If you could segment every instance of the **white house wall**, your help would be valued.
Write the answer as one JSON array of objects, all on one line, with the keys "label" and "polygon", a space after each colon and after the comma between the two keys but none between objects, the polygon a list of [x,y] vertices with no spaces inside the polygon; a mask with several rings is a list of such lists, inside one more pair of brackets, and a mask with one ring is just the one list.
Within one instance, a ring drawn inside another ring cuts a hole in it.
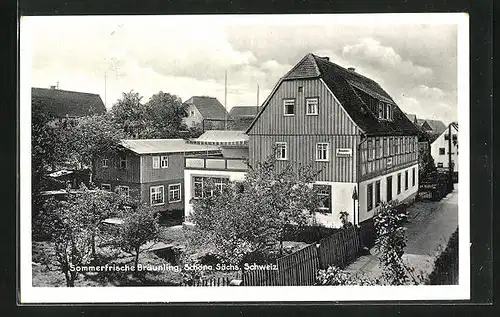
[{"label": "white house wall", "polygon": [[340,212],[344,211],[349,213],[348,218],[351,223],[354,223],[354,210],[357,210],[358,205],[356,201],[355,203],[352,198],[352,194],[354,189],[357,185],[356,183],[336,182],[325,182],[321,181],[314,183],[320,185],[329,185],[333,188],[331,188],[332,209],[331,213],[322,213],[318,212],[314,214],[317,222],[325,226],[330,227],[341,227]]},{"label": "white house wall", "polygon": [[[379,207],[375,207],[375,182],[380,180],[380,201],[387,201],[387,177],[392,176],[392,200],[397,200],[401,202],[407,201],[413,199],[416,195],[418,191],[418,164],[415,165],[390,173],[378,176],[360,183],[359,188],[359,202],[360,206],[359,211],[359,219],[357,219],[357,223],[358,223],[371,218],[376,214]],[[371,211],[367,211],[367,185],[373,182],[373,192],[372,196],[373,202],[373,207]],[[401,190],[400,194],[397,194],[397,175],[401,172]],[[405,190],[405,171],[408,171],[408,190]],[[412,187],[412,169],[415,168],[415,185]]]},{"label": "white house wall", "polygon": [[192,211],[192,206],[190,202],[193,196],[192,178],[196,176],[207,177],[229,177],[229,181],[243,181],[246,175],[246,172],[226,171],[197,170],[185,169],[184,172],[184,198],[184,207],[185,205],[184,211],[185,221],[189,223],[189,216]]}]

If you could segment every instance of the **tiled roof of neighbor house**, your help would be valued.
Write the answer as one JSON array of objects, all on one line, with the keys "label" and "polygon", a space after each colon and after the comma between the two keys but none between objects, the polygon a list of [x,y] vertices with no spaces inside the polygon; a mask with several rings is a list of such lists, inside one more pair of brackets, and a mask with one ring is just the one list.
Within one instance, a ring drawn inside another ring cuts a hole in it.
[{"label": "tiled roof of neighbor house", "polygon": [[170,153],[194,152],[211,151],[219,151],[218,147],[210,145],[204,145],[188,143],[185,139],[130,139],[128,140],[121,140],[121,145],[129,150],[138,154]]},{"label": "tiled roof of neighbor house", "polygon": [[[329,61],[329,59],[317,56],[309,53],[281,79],[274,89],[276,89],[282,81],[298,79],[319,78],[323,80],[329,89],[339,101],[350,117],[364,133],[372,135],[381,135],[385,134],[398,135],[415,135],[419,132],[414,125],[399,108],[389,94],[384,90],[374,81],[351,70],[346,69]],[[379,100],[387,102],[397,106],[394,108],[392,121],[380,120],[368,109],[368,107],[358,95],[356,89],[360,90]],[[261,111],[247,131],[250,130],[262,112]],[[264,107],[266,107],[270,97],[264,103]]]},{"label": "tiled roof of neighbor house", "polygon": [[97,114],[101,114],[106,112],[105,106],[102,100],[98,94],[62,90],[58,89],[31,88],[32,104],[38,104],[45,108],[48,114],[57,117],[64,117],[68,116],[73,117],[79,117]]},{"label": "tiled roof of neighbor house", "polygon": [[196,139],[191,140],[189,141],[198,144],[230,145],[246,145],[249,139],[248,135],[244,131],[226,130],[209,130],[204,133]]},{"label": "tiled roof of neighbor house", "polygon": [[442,121],[429,119],[418,119],[417,121],[421,127],[425,125],[425,122],[431,128],[433,133],[440,134],[445,131],[447,127]]},{"label": "tiled roof of neighbor house", "polygon": [[222,104],[214,97],[204,96],[194,96],[185,101],[186,104],[194,105],[202,115],[204,119],[215,119],[219,120],[230,119],[229,114]]},{"label": "tiled roof of neighbor house", "polygon": [[416,115],[414,114],[405,113],[405,114],[409,120],[413,123],[416,123],[417,121]]},{"label": "tiled roof of neighbor house", "polygon": [[229,115],[234,119],[246,118],[250,118],[254,117],[258,114],[259,108],[260,107],[252,106],[236,106],[230,109]]}]

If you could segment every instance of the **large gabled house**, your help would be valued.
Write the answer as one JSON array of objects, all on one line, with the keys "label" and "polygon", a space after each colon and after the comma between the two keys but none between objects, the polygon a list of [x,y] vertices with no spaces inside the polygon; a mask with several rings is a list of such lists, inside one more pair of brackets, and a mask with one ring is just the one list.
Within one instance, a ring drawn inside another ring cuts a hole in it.
[{"label": "large gabled house", "polygon": [[120,145],[121,151],[115,155],[104,155],[93,161],[94,183],[104,190],[117,191],[127,196],[134,195],[144,202],[159,211],[183,209],[184,205],[183,185],[184,181],[184,158],[191,155],[218,156],[222,155],[217,146],[208,144],[192,144],[183,139],[136,139],[132,140],[121,140]]},{"label": "large gabled house", "polygon": [[107,111],[104,104],[98,94],[63,90],[57,89],[54,85],[50,89],[40,88],[32,88],[31,91],[32,106],[38,106],[42,108],[47,115],[53,118],[49,124],[53,126],[57,124],[62,124],[70,122],[75,122],[79,118],[92,115],[103,114]]},{"label": "large gabled house", "polygon": [[215,97],[203,96],[194,96],[183,102],[186,106],[187,115],[184,119],[184,123],[189,127],[194,127],[198,126],[204,130],[217,129],[224,129],[231,120],[231,117],[225,108]]},{"label": "large gabled house", "polygon": [[418,189],[418,159],[417,143],[418,131],[387,92],[374,81],[358,73],[353,68],[347,69],[333,63],[328,58],[308,54],[281,78],[263,104],[259,113],[246,132],[249,136],[249,161],[252,166],[274,154],[280,169],[290,164],[295,167],[310,164],[320,172],[315,181],[322,203],[316,215],[317,220],[325,225],[340,226],[340,211],[348,212],[350,221],[358,224],[373,217],[382,201],[398,200],[403,201],[414,199]]}]

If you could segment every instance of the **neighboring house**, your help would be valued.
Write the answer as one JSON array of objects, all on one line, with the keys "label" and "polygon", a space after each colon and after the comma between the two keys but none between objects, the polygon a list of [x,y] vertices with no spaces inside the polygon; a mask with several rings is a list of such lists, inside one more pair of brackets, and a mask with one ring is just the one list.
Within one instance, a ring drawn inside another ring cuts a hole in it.
[{"label": "neighboring house", "polygon": [[417,195],[418,185],[417,129],[388,94],[374,81],[357,73],[352,68],[346,69],[330,62],[328,58],[308,54],[280,79],[264,103],[260,112],[246,132],[249,136],[249,162],[252,166],[275,153],[279,170],[289,164],[294,166],[311,164],[315,169],[320,170],[315,183],[323,204],[316,214],[318,222],[331,226],[340,226],[340,211],[348,212],[350,221],[357,224],[371,218],[376,214],[381,201],[397,200],[402,201],[412,200]]},{"label": "neighboring house", "polygon": [[54,127],[57,124],[62,124],[75,123],[78,118],[91,115],[102,114],[106,112],[105,106],[98,94],[61,90],[53,86],[49,89],[41,88],[32,88],[31,91],[32,105],[37,104],[43,107],[48,115],[54,118],[49,124]]},{"label": "neighboring house", "polygon": [[185,124],[189,127],[199,126],[205,130],[216,129],[224,129],[227,122],[231,121],[229,114],[223,105],[214,97],[202,96],[194,96],[185,101],[187,108],[187,115],[184,119]]},{"label": "neighboring house", "polygon": [[222,155],[217,146],[211,145],[189,144],[184,139],[138,139],[136,140],[121,140],[122,153],[110,157],[103,156],[93,162],[94,183],[102,189],[121,192],[126,195],[135,195],[140,197],[141,201],[162,211],[169,210],[182,209],[184,205],[183,199],[184,157],[188,155],[204,154],[208,156],[213,155]]},{"label": "neighboring house", "polygon": [[219,147],[222,153],[222,157],[209,157],[200,155],[189,157],[185,157],[184,174],[185,220],[189,224],[189,216],[192,211],[191,199],[197,199],[214,193],[203,187],[210,178],[221,189],[230,181],[240,181],[244,179],[248,169],[247,161],[249,152],[248,145],[248,136],[242,131],[207,131],[197,139],[189,141],[189,143],[204,145],[214,145]]},{"label": "neighboring house", "polygon": [[446,130],[446,126],[443,122],[438,120],[424,119],[417,119],[417,122],[420,127],[424,132],[428,134],[429,138],[429,140],[431,143],[440,135]]},{"label": "neighboring house", "polygon": [[[420,151],[425,151],[429,153],[430,153],[430,140],[434,138],[431,133],[430,135],[425,129],[421,127],[421,124],[417,118],[415,114],[413,114],[405,113],[405,114],[410,121],[414,124],[418,131],[418,143],[419,153],[423,153]],[[428,131],[432,131],[432,129],[428,123],[425,123],[425,127]],[[424,120],[422,123],[425,122]]]},{"label": "neighboring house", "polygon": [[260,107],[250,106],[236,106],[230,109],[229,114],[233,120],[232,129],[237,130],[246,130],[250,125],[257,115]]},{"label": "neighboring house", "polygon": [[[450,159],[449,155],[451,146],[451,163],[453,167],[453,172],[458,175],[458,123],[454,122],[449,125],[448,129],[446,129],[432,142],[431,147],[431,154],[434,160],[435,164],[438,169],[443,169],[448,170],[450,163]],[[451,131],[451,142],[449,142],[450,138],[450,129]]]}]

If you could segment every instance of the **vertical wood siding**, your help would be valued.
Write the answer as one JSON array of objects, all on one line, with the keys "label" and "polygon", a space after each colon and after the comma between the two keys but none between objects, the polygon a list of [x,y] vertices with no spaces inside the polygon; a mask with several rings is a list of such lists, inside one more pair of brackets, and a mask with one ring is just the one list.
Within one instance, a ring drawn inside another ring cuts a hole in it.
[{"label": "vertical wood siding", "polygon": [[[173,154],[154,154],[142,155],[141,175],[141,183],[175,179],[179,179],[183,178],[184,168],[184,155],[181,153],[175,153]],[[153,156],[164,156],[164,155],[168,156],[168,168],[153,169],[152,165],[153,163]]]},{"label": "vertical wood siding", "polygon": [[[343,108],[336,102],[334,97],[319,79],[307,79],[303,80],[283,81],[269,101],[269,103],[257,121],[249,132],[249,135],[302,135],[306,134],[327,135],[350,135],[359,134],[359,129],[349,117]],[[317,116],[306,115],[306,108],[305,99],[310,97],[315,97],[319,98],[319,113]],[[295,99],[295,116],[284,116],[283,99]],[[303,92],[298,92],[298,87],[303,87]]]},{"label": "vertical wood siding", "polygon": [[[316,181],[346,182],[356,182],[357,163],[357,154],[356,147],[359,142],[360,136],[350,135],[283,135],[279,136],[275,135],[252,135],[249,137],[250,147],[250,165],[255,167],[258,162],[266,160],[269,156],[273,155],[273,148],[277,142],[287,142],[288,157],[288,161],[277,161],[277,166],[279,170],[290,164],[293,166],[306,165],[312,164],[314,169],[323,171],[316,177]],[[316,162],[316,143],[325,142],[329,143],[329,162]],[[352,157],[336,157],[336,148],[352,148]]]},{"label": "vertical wood siding", "polygon": [[95,169],[94,170],[95,175],[93,176],[97,179],[123,182],[136,183],[140,183],[140,158],[139,156],[129,152],[128,151],[126,155],[127,161],[127,169],[120,169],[118,168],[120,156],[116,155],[117,156],[108,157],[108,167],[104,168],[102,165],[101,158],[98,159],[94,164]]}]

